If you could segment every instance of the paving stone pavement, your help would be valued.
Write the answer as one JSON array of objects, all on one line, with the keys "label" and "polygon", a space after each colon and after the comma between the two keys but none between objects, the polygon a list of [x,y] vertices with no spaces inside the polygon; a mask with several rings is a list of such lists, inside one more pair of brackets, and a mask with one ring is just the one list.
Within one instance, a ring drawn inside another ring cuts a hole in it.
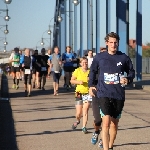
[{"label": "paving stone pavement", "polygon": [[[11,76],[8,80],[9,85],[10,101],[14,123],[16,135],[15,137],[18,149],[19,150],[97,150],[99,149],[97,145],[92,145],[90,141],[92,135],[93,129],[93,117],[91,108],[89,111],[89,117],[87,126],[89,133],[84,135],[81,131],[82,125],[82,121],[76,130],[71,129],[72,124],[75,120],[74,114],[75,116],[74,95],[73,90],[67,92],[62,88],[63,82],[61,79],[60,84],[60,92],[58,96],[53,96],[52,83],[51,79],[47,80],[46,89],[45,91],[33,89],[31,97],[24,97],[23,81],[20,82],[20,88],[17,90],[11,89],[12,83]],[[127,88],[126,93],[126,99],[125,106],[123,112],[122,117],[119,124],[119,128],[115,145],[114,150],[150,150],[150,93],[140,90]],[[15,148],[10,149],[15,150]]]}]

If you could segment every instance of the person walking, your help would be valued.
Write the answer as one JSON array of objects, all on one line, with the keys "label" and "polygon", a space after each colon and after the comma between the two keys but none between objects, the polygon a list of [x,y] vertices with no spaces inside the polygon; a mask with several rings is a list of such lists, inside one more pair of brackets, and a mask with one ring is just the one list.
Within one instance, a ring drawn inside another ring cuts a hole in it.
[{"label": "person walking", "polygon": [[[91,96],[95,96],[93,90],[97,90],[97,97],[99,98],[100,108],[100,112],[102,119],[102,133],[103,149],[106,150],[113,150],[114,141],[115,141],[117,133],[118,123],[121,116],[122,110],[124,106],[125,98],[125,85],[132,83],[135,76],[135,71],[132,64],[131,59],[125,54],[120,51],[116,51],[119,44],[120,36],[113,32],[110,33],[105,36],[105,42],[107,46],[107,51],[100,53],[97,54],[93,60],[89,75],[89,93]],[[98,77],[98,81],[97,88],[94,87],[93,84],[95,80],[96,74],[98,71],[100,68],[100,72]],[[128,74],[125,78],[124,74],[126,73]]]},{"label": "person walking", "polygon": [[53,84],[54,92],[54,96],[58,95],[59,84],[59,80],[61,75],[62,69],[62,64],[61,55],[59,53],[59,47],[57,46],[55,47],[54,48],[54,52],[49,58],[48,63],[50,67],[51,73],[52,71],[53,79]]},{"label": "person walking", "polygon": [[88,132],[86,127],[88,119],[88,113],[92,98],[92,97],[89,96],[88,91],[89,90],[88,85],[88,78],[89,72],[88,65],[88,61],[86,57],[82,57],[81,59],[80,57],[80,63],[81,67],[77,68],[73,73],[70,81],[72,84],[76,84],[75,96],[76,100],[75,101],[76,113],[76,117],[77,121],[73,123],[72,128],[72,129],[76,129],[77,126],[80,122],[80,120],[83,114],[83,123],[82,132],[86,134]]}]

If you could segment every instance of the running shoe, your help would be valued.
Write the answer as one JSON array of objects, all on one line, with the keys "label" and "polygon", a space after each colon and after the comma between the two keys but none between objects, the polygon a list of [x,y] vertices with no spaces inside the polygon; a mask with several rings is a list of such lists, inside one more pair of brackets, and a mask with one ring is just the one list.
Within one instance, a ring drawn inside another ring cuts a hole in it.
[{"label": "running shoe", "polygon": [[76,129],[78,124],[80,124],[80,121],[77,121],[73,123],[72,128],[73,130]]},{"label": "running shoe", "polygon": [[29,92],[27,96],[30,97],[31,96],[31,92],[30,94]]},{"label": "running shoe", "polygon": [[101,140],[100,138],[98,145],[99,148],[103,148],[102,138]]},{"label": "running shoe", "polygon": [[28,95],[27,90],[25,90],[25,97],[29,96]]},{"label": "running shoe", "polygon": [[82,130],[82,132],[85,134],[89,132],[87,130],[86,127],[83,127]]},{"label": "running shoe", "polygon": [[33,84],[33,88],[35,88],[35,84]]},{"label": "running shoe", "polygon": [[16,88],[16,84],[13,84],[12,87],[14,90]]},{"label": "running shoe", "polygon": [[20,86],[16,85],[16,90],[20,88],[18,87]]},{"label": "running shoe", "polygon": [[91,137],[91,142],[94,146],[98,141],[98,139],[99,133],[94,132],[92,138]]},{"label": "running shoe", "polygon": [[42,86],[42,90],[45,90],[44,86],[43,88]]}]

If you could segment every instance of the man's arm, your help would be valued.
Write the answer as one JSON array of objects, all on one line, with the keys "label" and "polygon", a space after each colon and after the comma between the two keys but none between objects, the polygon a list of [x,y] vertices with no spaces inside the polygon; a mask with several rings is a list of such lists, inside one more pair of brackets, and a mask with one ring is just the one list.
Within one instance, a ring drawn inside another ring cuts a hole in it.
[{"label": "man's arm", "polygon": [[127,74],[127,76],[128,84],[132,83],[134,78],[135,78],[135,70],[133,69],[133,65],[131,59],[127,56],[126,66],[125,71]]},{"label": "man's arm", "polygon": [[92,62],[90,69],[89,78],[88,86],[91,87],[95,87],[95,81],[99,66],[98,57],[100,55],[96,55]]}]

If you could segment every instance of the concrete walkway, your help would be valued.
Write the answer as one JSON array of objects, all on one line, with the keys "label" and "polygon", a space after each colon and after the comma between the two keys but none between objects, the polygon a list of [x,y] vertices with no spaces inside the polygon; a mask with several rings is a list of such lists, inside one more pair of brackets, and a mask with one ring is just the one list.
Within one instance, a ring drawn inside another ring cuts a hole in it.
[{"label": "concrete walkway", "polygon": [[[53,96],[52,83],[50,78],[48,81],[46,87],[46,91],[34,89],[32,93],[32,97],[24,97],[23,81],[20,82],[20,88],[17,90],[11,89],[13,79],[9,78],[9,85],[10,101],[14,122],[15,132],[16,136],[15,137],[17,145],[17,148],[13,148],[9,150],[17,150],[15,149],[23,150],[97,150],[99,149],[97,145],[92,145],[90,142],[93,130],[93,117],[91,108],[89,114],[89,119],[87,127],[89,132],[89,134],[84,135],[81,131],[82,126],[82,122],[74,132],[71,128],[72,124],[75,120],[74,94],[72,89],[70,92],[66,92],[63,88],[60,89],[60,94],[57,96]],[[150,150],[150,94],[142,90],[127,88],[126,93],[126,97],[127,97],[122,117],[120,121],[118,134],[116,139],[115,144],[114,150]],[[61,88],[63,84],[62,79],[60,84]],[[4,148],[2,149],[0,150],[5,150]]]}]

